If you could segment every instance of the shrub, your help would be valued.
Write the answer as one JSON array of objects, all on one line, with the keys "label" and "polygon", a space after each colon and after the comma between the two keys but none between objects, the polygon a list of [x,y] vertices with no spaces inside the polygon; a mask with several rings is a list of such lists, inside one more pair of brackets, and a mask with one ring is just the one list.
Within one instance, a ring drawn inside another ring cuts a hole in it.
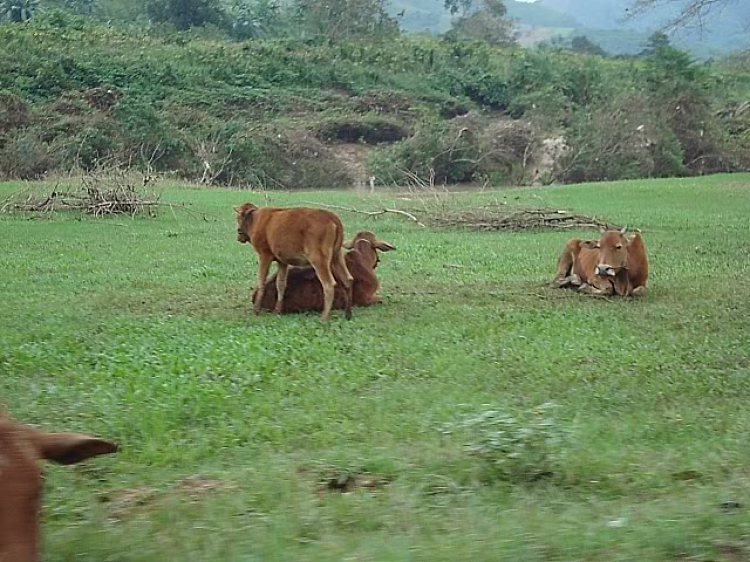
[{"label": "shrub", "polygon": [[40,135],[33,129],[23,129],[7,138],[5,142],[0,145],[0,177],[27,180],[37,179],[55,168],[57,164],[57,159],[54,147],[41,139]]},{"label": "shrub", "polygon": [[683,156],[679,142],[669,127],[659,119],[659,115],[649,111],[646,101],[639,94],[627,94],[614,98],[611,102],[579,112],[572,118],[566,139],[569,149],[558,164],[558,178],[568,182],[598,181],[650,177],[663,177],[683,174],[687,171],[682,164]]},{"label": "shrub", "polygon": [[552,476],[560,470],[560,457],[567,432],[553,416],[554,404],[547,403],[527,411],[512,415],[503,411],[491,409],[467,416],[449,429],[466,436],[465,449],[484,463],[488,479],[492,481],[497,480],[513,483],[525,483]]},{"label": "shrub", "polygon": [[413,175],[425,180],[431,178],[437,183],[459,183],[474,180],[479,167],[480,151],[475,124],[460,117],[449,122],[431,121],[423,122],[411,138],[397,143],[375,155],[370,163],[371,172],[379,182],[386,184],[403,184],[408,175]]}]

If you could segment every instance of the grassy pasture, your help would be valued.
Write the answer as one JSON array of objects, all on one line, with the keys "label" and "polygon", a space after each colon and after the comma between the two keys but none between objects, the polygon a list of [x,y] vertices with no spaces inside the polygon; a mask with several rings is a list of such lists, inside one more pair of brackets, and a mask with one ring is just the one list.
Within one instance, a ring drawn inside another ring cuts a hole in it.
[{"label": "grassy pasture", "polygon": [[[560,247],[572,235],[592,236],[590,230],[501,233],[424,229],[394,214],[374,219],[341,211],[348,234],[367,227],[398,247],[379,264],[384,305],[356,310],[350,323],[337,313],[328,325],[320,325],[317,314],[253,317],[248,308],[257,262],[249,246],[237,244],[231,205],[264,199],[259,193],[171,187],[164,197],[206,214],[206,221],[164,211],[158,219],[81,219],[76,215],[34,220],[0,215],[0,396],[17,418],[46,428],[89,431],[117,439],[123,451],[74,468],[49,467],[44,502],[46,561],[257,560],[356,561],[743,560],[750,558],[750,315],[750,259],[750,174],[445,195],[442,202],[451,207],[506,200],[509,204],[550,205],[642,228],[653,264],[649,295],[643,300],[599,300],[547,288]],[[560,405],[556,423],[569,432],[555,476],[531,484],[488,482],[481,462],[464,451],[465,435],[442,433],[445,424],[492,407],[514,412],[550,401]],[[328,203],[372,209],[383,206],[419,207],[394,195],[321,192],[270,193],[270,204]],[[332,469],[368,472],[391,480],[384,488],[342,494],[319,489],[319,480]],[[209,478],[204,490],[191,488],[184,479]],[[0,184],[0,198],[22,186]]]}]

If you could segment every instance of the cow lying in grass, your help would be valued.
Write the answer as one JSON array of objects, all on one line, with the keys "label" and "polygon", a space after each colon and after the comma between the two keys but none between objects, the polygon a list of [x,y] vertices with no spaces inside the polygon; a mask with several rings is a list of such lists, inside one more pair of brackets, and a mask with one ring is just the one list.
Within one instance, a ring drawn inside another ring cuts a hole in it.
[{"label": "cow lying in grass", "polygon": [[[349,249],[345,257],[347,267],[353,277],[353,304],[364,306],[380,302],[380,298],[377,294],[379,282],[375,273],[375,269],[380,261],[378,251],[388,251],[396,249],[392,244],[378,240],[372,232],[365,231],[357,233],[351,243],[345,245]],[[287,288],[283,306],[284,312],[319,311],[324,307],[324,297],[321,285],[316,278],[314,270],[310,267],[296,267],[288,269]],[[261,308],[268,310],[273,309],[276,301],[275,281],[272,276],[267,282],[260,304]],[[345,291],[337,286],[335,291],[333,307],[337,309],[345,307]],[[252,297],[257,307],[259,295],[257,290]]]},{"label": "cow lying in grass", "polygon": [[648,275],[648,261],[645,245],[639,232],[626,237],[626,227],[621,230],[602,230],[599,240],[590,240],[572,239],[567,243],[558,260],[557,274],[552,284],[553,288],[571,287],[587,294],[600,295],[641,296],[645,294]]},{"label": "cow lying in grass", "polygon": [[345,317],[351,319],[352,287],[352,276],[348,270],[342,253],[343,237],[343,226],[339,217],[330,211],[308,208],[294,208],[258,207],[250,203],[235,208],[238,230],[238,242],[251,243],[259,257],[258,283],[256,290],[258,297],[253,304],[256,315],[260,312],[266,289],[270,264],[275,261],[279,265],[275,280],[277,296],[273,311],[282,313],[285,301],[284,297],[287,287],[289,266],[311,266],[322,287],[323,301],[321,321],[328,320],[334,301],[334,294],[337,281],[343,286]]},{"label": "cow lying in grass", "polygon": [[0,562],[36,562],[39,558],[39,514],[42,488],[42,476],[37,462],[41,460],[48,460],[61,464],[74,464],[92,457],[115,452],[118,448],[114,443],[89,436],[71,433],[46,433],[13,422],[0,413]]}]

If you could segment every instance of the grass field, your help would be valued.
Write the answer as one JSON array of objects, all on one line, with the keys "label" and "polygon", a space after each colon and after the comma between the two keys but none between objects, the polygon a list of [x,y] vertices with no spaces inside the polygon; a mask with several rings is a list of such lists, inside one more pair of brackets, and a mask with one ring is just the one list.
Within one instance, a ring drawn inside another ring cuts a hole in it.
[{"label": "grass field", "polygon": [[[316,315],[250,315],[249,298],[257,260],[250,247],[236,243],[232,206],[248,200],[263,203],[262,194],[174,187],[164,197],[206,214],[207,221],[167,211],[155,219],[81,219],[76,215],[34,221],[22,216],[0,216],[0,397],[17,419],[51,429],[88,431],[118,440],[122,452],[72,468],[48,467],[44,505],[46,561],[105,561],[200,560],[324,561],[675,560],[734,561],[750,559],[750,281],[750,175],[555,187],[443,196],[448,207],[494,201],[565,208],[643,229],[652,265],[649,296],[641,300],[600,300],[547,288],[558,252],[567,237],[589,231],[477,232],[423,228],[395,214],[374,219],[341,211],[348,234],[367,227],[398,247],[379,264],[384,305],[356,310],[350,323],[338,313],[324,326]],[[550,476],[538,479],[500,478],[464,447],[476,437],[465,431],[444,432],[447,425],[493,408],[515,414],[547,402],[558,404],[552,430],[564,436]],[[374,209],[387,205],[417,206],[389,195],[322,192],[270,193],[270,204],[328,203]],[[319,484],[335,470],[371,474],[389,484],[342,494]],[[1,184],[0,197],[20,188],[19,184]]]}]

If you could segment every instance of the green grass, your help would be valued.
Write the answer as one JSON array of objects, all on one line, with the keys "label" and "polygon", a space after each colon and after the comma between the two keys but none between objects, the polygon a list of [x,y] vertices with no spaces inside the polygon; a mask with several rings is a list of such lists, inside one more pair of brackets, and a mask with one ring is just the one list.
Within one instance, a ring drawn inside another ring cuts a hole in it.
[{"label": "green grass", "polygon": [[[46,560],[480,561],[511,560],[742,560],[750,556],[750,447],[750,316],[749,259],[750,175],[585,185],[444,196],[449,207],[492,201],[561,207],[642,228],[653,264],[649,295],[643,300],[599,300],[546,288],[564,240],[587,231],[495,233],[424,229],[395,214],[373,219],[342,211],[348,234],[365,227],[397,246],[379,265],[384,305],[356,310],[350,323],[337,314],[324,326],[316,314],[254,317],[248,307],[257,262],[250,247],[236,243],[232,204],[265,200],[259,193],[170,187],[164,197],[206,214],[206,221],[166,212],[156,220],[0,217],[0,395],[16,418],[48,428],[88,431],[117,439],[122,452],[72,468],[49,467],[44,505]],[[556,425],[568,432],[554,477],[534,483],[491,481],[480,460],[464,452],[467,435],[442,433],[445,425],[492,407],[515,413],[549,401],[559,404]],[[270,193],[271,204],[290,205],[311,202],[378,208],[384,204],[419,207],[394,195],[330,192]],[[319,490],[318,482],[330,469],[366,471],[391,479],[387,487],[344,494]],[[183,479],[197,476],[223,481],[227,487],[194,495],[174,489]],[[155,499],[122,510],[120,496],[145,485],[156,491]],[[730,499],[743,507],[730,513],[720,506]],[[17,184],[1,184],[0,197],[21,187]]]}]

